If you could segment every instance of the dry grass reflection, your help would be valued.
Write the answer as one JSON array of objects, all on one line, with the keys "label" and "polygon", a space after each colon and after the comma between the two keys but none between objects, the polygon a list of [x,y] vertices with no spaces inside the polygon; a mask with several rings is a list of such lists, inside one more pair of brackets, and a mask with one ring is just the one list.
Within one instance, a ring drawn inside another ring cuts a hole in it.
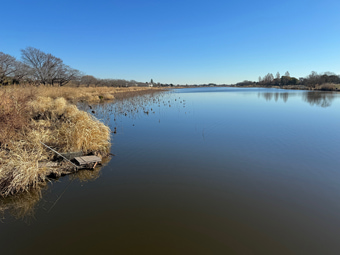
[{"label": "dry grass reflection", "polygon": [[28,219],[34,216],[36,206],[42,197],[42,189],[47,186],[42,184],[39,188],[32,189],[27,192],[18,194],[4,198],[0,199],[0,216],[1,214],[3,219],[7,213],[11,215],[17,219]]},{"label": "dry grass reflection", "polygon": [[[116,91],[114,103],[91,103],[87,102],[79,103],[79,107],[93,113],[91,114],[78,110],[76,106],[70,104],[62,98],[52,99],[54,98],[40,97],[35,99],[34,103],[29,102],[31,114],[36,117],[33,119],[35,126],[35,130],[39,129],[40,133],[47,134],[42,138],[30,139],[35,142],[33,147],[41,149],[44,153],[48,153],[47,158],[53,158],[54,155],[38,143],[41,140],[50,144],[54,144],[59,151],[74,151],[80,148],[84,150],[83,144],[92,148],[96,143],[88,143],[94,139],[96,132],[87,132],[86,124],[81,126],[82,133],[79,128],[82,118],[76,118],[81,112],[81,116],[89,117],[92,121],[92,115],[97,116],[93,120],[97,121],[97,118],[109,125],[109,119],[118,115],[133,117],[144,111],[148,111],[153,112],[150,108],[153,103],[161,101],[161,96],[163,92],[160,90],[135,90],[122,92]],[[41,199],[44,195],[43,188],[49,188],[48,182],[38,182],[33,186],[23,183],[22,192],[0,199],[0,215],[11,215],[15,218],[22,219],[27,217],[30,218],[34,216],[35,209]],[[99,178],[101,174],[101,169],[111,160],[110,156],[103,158],[102,165],[92,170],[83,170],[72,173],[69,177],[71,181],[76,180],[83,182],[93,181]],[[42,168],[35,164],[34,167],[39,170],[46,181],[55,182],[50,179],[52,175],[56,179],[70,172],[65,164],[59,166],[58,171],[52,169]],[[5,164],[7,158],[2,157],[0,164],[0,176],[5,173],[4,169],[8,168],[7,172],[11,172],[8,164]],[[70,117],[67,119],[75,118],[74,125],[72,121],[67,121],[68,124],[72,123],[72,128],[68,127],[62,130],[64,115]],[[93,125],[88,125],[92,128],[101,127],[107,127],[103,133],[108,136],[109,128],[98,122]],[[92,139],[86,139],[80,146],[79,141],[84,141],[78,136],[85,132],[91,136],[84,136]],[[25,171],[31,170],[20,161],[21,169]],[[99,139],[106,143],[101,147],[108,148],[107,139]],[[75,131],[73,135],[68,135],[71,129]],[[4,149],[0,154],[8,154]],[[77,149],[70,146],[79,145]],[[48,127],[54,127],[59,126],[52,130]],[[20,159],[24,155],[20,153]],[[11,182],[12,178],[6,178]],[[60,131],[65,129],[65,133]],[[110,151],[105,151],[104,155]],[[32,159],[31,153],[29,158]],[[48,171],[49,177],[46,176]],[[43,155],[42,151],[39,155]],[[9,191],[8,194],[13,194]]]},{"label": "dry grass reflection", "polygon": [[[32,188],[26,192],[17,194],[3,198],[0,198],[0,214],[4,220],[9,215],[16,219],[20,219],[30,221],[30,219],[34,218],[36,208],[39,202],[44,196],[44,191],[47,191],[49,185],[46,183],[41,183],[38,187]],[[81,170],[70,175],[69,176],[70,183],[74,181],[87,182],[96,180],[100,177],[102,168],[107,165],[110,161],[112,157],[103,158],[102,165],[97,167],[92,170]],[[52,210],[55,205],[58,201],[62,195],[55,201],[46,201],[54,204],[49,208],[49,211]],[[53,184],[58,178],[54,180],[52,178],[49,182]],[[69,186],[67,184],[67,189]]]}]

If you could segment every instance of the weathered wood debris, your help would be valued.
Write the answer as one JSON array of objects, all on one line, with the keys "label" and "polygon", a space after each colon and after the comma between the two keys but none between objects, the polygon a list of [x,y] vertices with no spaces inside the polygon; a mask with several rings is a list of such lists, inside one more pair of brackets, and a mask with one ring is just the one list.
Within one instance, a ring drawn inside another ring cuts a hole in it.
[{"label": "weathered wood debris", "polygon": [[[93,155],[89,156],[81,156],[83,152],[71,152],[62,154],[53,149],[45,144],[41,142],[39,143],[43,144],[46,147],[54,152],[67,162],[71,164],[75,169],[76,171],[80,169],[94,169],[98,163],[101,164],[101,158],[97,156]],[[43,165],[41,161],[38,166],[41,167],[57,167],[59,164],[56,162],[47,162]]]},{"label": "weathered wood debris", "polygon": [[79,166],[81,166],[77,168],[95,168],[95,166],[99,163],[101,163],[101,158],[97,156],[91,155],[93,156],[89,156],[75,157],[74,159]]}]

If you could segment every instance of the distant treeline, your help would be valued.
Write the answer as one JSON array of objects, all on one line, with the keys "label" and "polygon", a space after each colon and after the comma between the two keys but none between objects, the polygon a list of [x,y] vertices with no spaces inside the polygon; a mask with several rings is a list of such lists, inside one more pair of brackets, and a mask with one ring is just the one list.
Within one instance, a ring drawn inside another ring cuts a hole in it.
[{"label": "distant treeline", "polygon": [[[13,84],[52,85],[63,86],[67,84],[71,86],[97,86],[120,87],[143,86],[175,86],[172,84],[167,84],[155,83],[151,78],[151,82],[139,82],[134,80],[114,79],[103,79],[97,78],[91,75],[86,75],[80,71],[64,64],[63,60],[51,54],[32,47],[28,47],[21,50],[21,61],[10,55],[0,52],[0,86]],[[319,74],[313,70],[308,76],[298,78],[290,76],[288,70],[282,77],[278,71],[275,76],[271,73],[259,78],[257,82],[245,80],[234,85],[239,86],[252,86],[271,87],[276,86],[280,87],[289,86],[304,87],[302,88],[332,90],[339,89],[340,80],[340,76],[330,72]],[[212,82],[208,84],[194,85],[195,86],[218,86]],[[176,86],[184,86],[179,84]]]},{"label": "distant treeline", "polygon": [[142,86],[174,86],[171,84],[154,83],[152,78],[150,82],[138,82],[133,80],[115,79],[103,79],[97,78],[91,75],[85,75],[80,71],[64,64],[63,60],[49,53],[46,53],[38,49],[32,47],[28,47],[21,50],[21,60],[17,60],[14,56],[0,52],[0,85],[22,84],[41,85],[52,85],[63,86],[67,84],[74,86],[108,86],[119,87]]},{"label": "distant treeline", "polygon": [[74,80],[70,83],[75,86],[81,86],[79,85],[86,86],[92,86],[99,87],[103,86],[112,87],[129,87],[136,86],[140,87],[151,86],[175,86],[172,84],[164,84],[157,82],[158,83],[152,81],[152,78],[150,82],[139,82],[134,80],[114,79],[103,79],[97,78],[91,75],[84,75],[78,80]]},{"label": "distant treeline", "polygon": [[335,89],[335,84],[340,84],[340,75],[336,75],[335,73],[327,72],[320,74],[314,71],[310,72],[312,73],[305,77],[295,78],[297,77],[291,77],[289,72],[287,71],[282,77],[278,71],[275,76],[271,73],[269,73],[263,77],[259,76],[258,82],[245,80],[234,85],[239,86],[260,86],[269,87],[276,86],[283,87],[288,85],[292,85],[303,86],[312,89],[318,88],[320,89],[331,90]]}]

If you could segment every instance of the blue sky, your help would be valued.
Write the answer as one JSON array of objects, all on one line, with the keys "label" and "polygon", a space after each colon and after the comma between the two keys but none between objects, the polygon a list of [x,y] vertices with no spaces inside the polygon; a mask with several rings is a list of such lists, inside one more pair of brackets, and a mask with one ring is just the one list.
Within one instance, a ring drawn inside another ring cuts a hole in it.
[{"label": "blue sky", "polygon": [[340,1],[336,0],[311,1],[303,0],[288,1],[246,0],[224,1],[178,0],[166,1],[134,0],[114,1],[30,0],[12,0],[1,3],[1,28],[0,51],[14,56],[20,59],[20,49],[31,46],[61,58],[67,64],[88,74],[101,78],[117,78],[149,82],[151,78],[156,82],[180,84],[223,83],[233,83],[244,80],[257,80],[259,76],[279,71],[282,75],[288,70],[292,76],[300,77],[308,75],[312,71],[322,72],[330,71],[340,75]]}]

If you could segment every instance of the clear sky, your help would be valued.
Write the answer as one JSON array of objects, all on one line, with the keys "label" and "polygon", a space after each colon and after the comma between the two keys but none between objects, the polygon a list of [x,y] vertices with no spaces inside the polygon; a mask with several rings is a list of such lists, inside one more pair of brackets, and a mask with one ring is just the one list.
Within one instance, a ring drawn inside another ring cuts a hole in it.
[{"label": "clear sky", "polygon": [[288,70],[292,76],[299,77],[306,76],[312,71],[322,72],[330,71],[340,75],[340,0],[288,0],[284,1],[252,0],[237,0],[233,1],[221,0],[173,0],[169,1],[133,0],[98,0],[94,1],[62,0],[12,0],[1,2],[0,51],[14,56],[20,59],[20,49],[31,46],[61,58],[67,64],[87,74],[102,78],[117,78],[141,81],[148,81],[152,78],[155,82],[181,84],[222,83],[233,83],[244,80],[255,80],[269,72],[275,75],[278,70],[282,76]]}]

